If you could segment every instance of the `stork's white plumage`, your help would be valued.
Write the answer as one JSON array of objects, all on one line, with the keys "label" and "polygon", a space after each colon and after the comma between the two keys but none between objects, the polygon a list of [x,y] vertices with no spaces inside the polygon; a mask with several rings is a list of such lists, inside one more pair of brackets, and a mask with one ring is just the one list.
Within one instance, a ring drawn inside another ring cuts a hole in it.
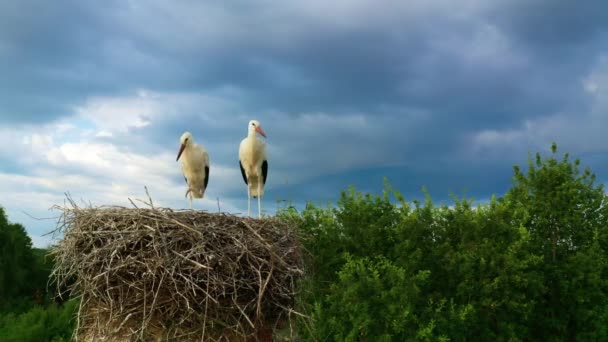
[{"label": "stork's white plumage", "polygon": [[209,157],[207,152],[204,147],[195,143],[191,133],[185,131],[180,138],[180,148],[176,160],[177,162],[181,158],[181,166],[184,177],[188,187],[186,194],[186,198],[190,194],[190,209],[192,209],[192,198],[203,198],[209,179]]},{"label": "stork's white plumage", "polygon": [[239,162],[242,175],[248,190],[248,216],[251,216],[251,197],[257,197],[258,201],[258,217],[261,218],[261,198],[264,194],[264,188],[268,172],[268,163],[265,143],[257,137],[257,133],[265,137],[265,133],[257,120],[251,120],[248,125],[248,136],[241,141],[239,148]]}]

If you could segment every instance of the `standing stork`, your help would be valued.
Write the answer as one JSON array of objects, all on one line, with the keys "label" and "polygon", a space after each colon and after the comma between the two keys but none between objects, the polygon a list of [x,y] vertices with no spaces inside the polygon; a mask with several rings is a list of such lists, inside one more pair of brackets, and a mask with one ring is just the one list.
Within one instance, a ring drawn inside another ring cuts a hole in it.
[{"label": "standing stork", "polygon": [[267,178],[268,170],[268,165],[265,142],[257,138],[257,132],[264,137],[266,137],[265,133],[257,120],[250,120],[248,126],[248,136],[241,141],[239,148],[239,162],[240,168],[244,181],[247,186],[248,200],[248,216],[251,216],[251,197],[258,198],[258,217],[261,218],[261,198],[264,193],[264,186]]},{"label": "standing stork", "polygon": [[192,198],[203,198],[209,179],[209,159],[208,154],[204,147],[195,143],[192,134],[189,132],[184,132],[180,139],[180,146],[176,161],[178,161],[181,157],[181,166],[184,178],[188,186],[188,189],[185,195],[187,198],[190,194],[190,209],[192,209]]}]

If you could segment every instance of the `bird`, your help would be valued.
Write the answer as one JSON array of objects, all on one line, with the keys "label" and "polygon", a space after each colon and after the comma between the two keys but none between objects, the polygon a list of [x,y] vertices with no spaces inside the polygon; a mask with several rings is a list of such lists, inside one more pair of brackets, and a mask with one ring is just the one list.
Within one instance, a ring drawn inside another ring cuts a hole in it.
[{"label": "bird", "polygon": [[210,166],[208,153],[203,146],[195,143],[192,134],[186,131],[180,136],[180,147],[177,156],[176,161],[180,160],[181,156],[181,166],[185,181],[188,187],[185,197],[190,196],[190,209],[192,209],[192,198],[203,198],[209,181],[209,176]]},{"label": "bird", "polygon": [[265,142],[257,137],[257,133],[266,138],[266,135],[258,120],[250,120],[248,126],[248,136],[242,140],[239,147],[239,164],[242,176],[244,181],[247,186],[248,202],[248,216],[251,216],[251,197],[258,198],[258,218],[261,218],[261,198],[264,194],[264,187],[267,179],[268,171],[268,161]]}]

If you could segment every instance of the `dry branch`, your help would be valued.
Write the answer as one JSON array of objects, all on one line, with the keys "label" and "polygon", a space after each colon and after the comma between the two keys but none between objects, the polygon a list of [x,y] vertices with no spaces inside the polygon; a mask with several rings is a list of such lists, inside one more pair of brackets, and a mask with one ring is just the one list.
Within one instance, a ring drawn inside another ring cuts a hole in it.
[{"label": "dry branch", "polygon": [[218,340],[227,336],[250,336],[262,327],[274,326],[293,312],[296,280],[302,275],[302,254],[295,228],[275,218],[251,219],[221,213],[217,214],[200,211],[177,211],[161,208],[134,208],[114,207],[80,208],[70,199],[66,207],[56,207],[63,212],[55,233],[64,235],[52,252],[57,258],[53,276],[59,287],[69,287],[70,295],[82,298],[75,338],[82,340],[210,340]]}]

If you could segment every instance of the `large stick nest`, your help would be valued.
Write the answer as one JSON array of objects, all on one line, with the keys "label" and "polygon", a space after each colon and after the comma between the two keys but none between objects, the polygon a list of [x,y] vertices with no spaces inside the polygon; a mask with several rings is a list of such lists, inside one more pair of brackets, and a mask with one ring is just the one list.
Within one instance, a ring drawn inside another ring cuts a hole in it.
[{"label": "large stick nest", "polygon": [[229,336],[248,336],[263,327],[271,327],[292,315],[297,279],[303,274],[302,255],[295,228],[277,218],[253,219],[201,211],[174,211],[169,209],[112,207],[80,208],[71,201],[69,206],[60,208],[63,212],[56,232],[63,233],[63,238],[53,250],[56,260],[53,276],[59,287],[67,287],[72,295],[81,297],[76,338],[82,340],[214,340]]}]

